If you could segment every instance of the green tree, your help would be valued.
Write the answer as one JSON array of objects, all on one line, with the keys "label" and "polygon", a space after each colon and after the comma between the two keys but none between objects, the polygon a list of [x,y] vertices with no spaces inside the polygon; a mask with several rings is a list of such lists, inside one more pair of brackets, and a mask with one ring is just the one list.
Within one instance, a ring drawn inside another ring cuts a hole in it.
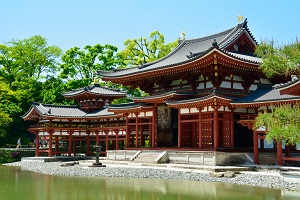
[{"label": "green tree", "polygon": [[121,51],[118,55],[121,60],[123,60],[124,64],[122,67],[130,67],[140,65],[157,60],[164,57],[168,54],[176,47],[177,43],[177,41],[170,43],[165,44],[164,36],[160,33],[157,31],[153,31],[150,35],[148,39],[147,38],[129,39],[125,41],[124,46],[125,44],[125,49]]},{"label": "green tree", "polygon": [[94,46],[88,46],[90,45],[85,46],[83,50],[77,47],[72,48],[66,51],[66,52],[62,57],[62,63],[60,66],[61,70],[60,77],[64,79],[71,80],[77,80],[88,79],[90,83],[95,77],[98,70],[109,70],[117,66],[119,61],[116,56],[117,51],[117,47],[110,45],[103,45],[98,44]]},{"label": "green tree", "polygon": [[269,141],[273,140],[280,141],[284,140],[287,145],[291,144],[292,145],[296,145],[296,143],[300,142],[300,110],[299,105],[292,106],[290,105],[283,105],[274,109],[270,112],[259,113],[255,121],[254,129],[258,129],[261,125],[267,127],[268,133],[267,131],[266,139]]},{"label": "green tree", "polygon": [[7,113],[6,113],[0,109],[0,138],[3,137],[5,137],[7,134],[8,129],[12,121],[12,120]]},{"label": "green tree", "polygon": [[297,40],[295,43],[287,44],[288,45],[275,46],[275,45],[274,41],[269,41],[265,40],[267,41],[262,41],[256,48],[255,54],[263,59],[262,63],[260,67],[267,77],[272,78],[272,77],[281,76],[299,75],[300,73],[300,45]]},{"label": "green tree", "polygon": [[12,123],[12,118],[9,116],[14,113],[18,110],[20,110],[19,106],[15,104],[15,93],[11,90],[10,90],[9,86],[2,81],[0,80],[0,137],[4,137],[8,134],[9,130],[8,130],[11,123]]},{"label": "green tree", "polygon": [[20,117],[22,115],[26,112],[31,105],[32,100],[38,101],[42,101],[43,97],[41,96],[43,88],[43,81],[57,73],[58,67],[59,57],[62,51],[57,46],[48,46],[46,39],[40,36],[34,36],[27,39],[19,40],[13,40],[5,44],[0,44],[0,94],[1,92],[0,100],[1,102],[0,109],[9,116],[12,120],[9,128],[7,128],[7,135],[11,138],[19,136],[25,133],[28,126]]},{"label": "green tree", "polygon": [[37,35],[32,37],[28,39],[20,40],[13,40],[5,44],[0,45],[0,75],[6,83],[8,83],[12,86],[14,82],[19,82],[25,79],[30,78],[36,81],[44,79],[46,75],[55,74],[57,70],[58,59],[62,52],[61,49],[55,46],[48,46],[46,39],[42,37]]}]

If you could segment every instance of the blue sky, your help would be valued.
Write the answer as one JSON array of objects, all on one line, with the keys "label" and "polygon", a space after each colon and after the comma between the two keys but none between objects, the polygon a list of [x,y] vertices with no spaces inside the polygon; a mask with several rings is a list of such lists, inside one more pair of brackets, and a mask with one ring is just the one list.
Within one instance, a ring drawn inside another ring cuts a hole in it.
[{"label": "blue sky", "polygon": [[233,27],[237,24],[237,15],[239,14],[248,19],[248,24],[254,36],[258,42],[262,39],[273,39],[280,44],[295,41],[296,37],[300,35],[300,0],[191,0],[187,1],[181,0],[72,0],[0,0],[0,43],[4,43],[14,39],[23,39],[28,38],[34,35],[40,35],[46,38],[49,45],[56,45],[63,49],[64,51],[75,46],[82,48],[86,45],[105,44],[110,44],[118,47],[120,50],[124,48],[123,44],[126,39],[131,39],[141,37],[148,37],[152,31],[157,30],[165,36],[165,41],[170,42],[175,41],[180,35],[181,31],[186,31],[186,38],[189,39],[201,37],[220,32]]}]

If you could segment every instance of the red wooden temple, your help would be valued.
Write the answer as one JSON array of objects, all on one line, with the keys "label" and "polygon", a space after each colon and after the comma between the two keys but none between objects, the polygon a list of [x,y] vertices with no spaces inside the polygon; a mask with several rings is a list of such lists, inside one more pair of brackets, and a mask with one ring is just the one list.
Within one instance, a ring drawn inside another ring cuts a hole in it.
[{"label": "red wooden temple", "polygon": [[[178,46],[167,56],[157,61],[134,67],[109,71],[99,71],[98,73],[104,81],[110,81],[134,88],[138,87],[150,95],[144,97],[134,98],[132,103],[114,105],[109,103],[113,99],[123,97],[124,93],[104,88],[95,83],[83,89],[64,93],[64,97],[74,99],[79,103],[79,107],[67,106],[43,105],[35,102],[27,113],[23,116],[24,120],[37,120],[37,125],[29,128],[29,131],[36,135],[36,141],[42,137],[48,137],[50,147],[53,139],[57,147],[61,140],[68,141],[68,155],[76,154],[76,142],[81,141],[86,143],[86,154],[89,155],[91,142],[99,144],[100,142],[105,143],[105,149],[137,149],[141,148],[156,149],[167,149],[235,152],[240,151],[254,151],[254,162],[258,164],[258,149],[264,149],[264,141],[265,129],[252,131],[254,120],[258,113],[281,104],[295,104],[300,102],[299,79],[290,81],[283,77],[268,79],[259,68],[262,60],[254,55],[257,42],[251,33],[246,20],[231,29],[209,36],[190,40],[183,38],[178,41]],[[42,150],[37,147],[36,155],[44,151],[50,156],[58,154],[58,147]],[[289,81],[285,84],[277,84]]]}]

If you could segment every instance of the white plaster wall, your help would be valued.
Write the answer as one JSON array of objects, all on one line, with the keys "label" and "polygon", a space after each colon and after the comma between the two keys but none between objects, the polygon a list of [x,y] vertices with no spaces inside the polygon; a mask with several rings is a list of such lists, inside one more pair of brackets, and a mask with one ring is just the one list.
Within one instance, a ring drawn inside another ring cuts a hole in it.
[{"label": "white plaster wall", "polygon": [[225,108],[225,111],[231,111],[228,107],[227,105]]},{"label": "white plaster wall", "polygon": [[148,111],[147,113],[146,111],[146,116],[153,116],[153,111]]},{"label": "white plaster wall", "polygon": [[258,108],[258,111],[263,111],[267,109],[267,107],[265,106],[260,106],[262,107]]},{"label": "white plaster wall", "polygon": [[145,112],[140,112],[142,113],[139,113],[138,117],[139,116],[140,117],[144,117],[145,115],[146,117]]},{"label": "white plaster wall", "polygon": [[225,80],[231,80],[231,77],[227,76],[226,75]]},{"label": "white plaster wall", "polygon": [[236,81],[244,81],[241,76],[235,76],[237,75],[233,76],[233,80]]},{"label": "white plaster wall", "polygon": [[209,106],[207,111],[214,111],[213,107]]},{"label": "white plaster wall", "polygon": [[181,108],[180,111],[180,113],[184,114],[185,113],[189,113],[189,108]]},{"label": "white plaster wall", "polygon": [[213,88],[213,86],[212,82],[208,81],[207,83],[206,81],[206,88]]},{"label": "white plaster wall", "polygon": [[251,91],[255,91],[257,89],[257,85],[256,84],[252,84],[249,89]]},{"label": "white plaster wall", "polygon": [[247,109],[245,108],[238,108],[233,111],[235,112],[237,113],[238,112],[244,113],[247,113]]},{"label": "white plaster wall", "polygon": [[197,80],[198,81],[203,81],[204,79],[204,77],[203,76],[199,76]]},{"label": "white plaster wall", "polygon": [[170,83],[171,86],[175,85],[179,85],[180,84],[180,80],[173,80],[171,84]]},{"label": "white plaster wall", "polygon": [[261,80],[260,80],[262,84],[271,84],[271,83],[269,79],[265,79],[261,78]]},{"label": "white plaster wall", "polygon": [[233,88],[236,89],[244,89],[244,88],[241,83],[233,83]]},{"label": "white plaster wall", "polygon": [[200,111],[196,108],[191,108],[190,111],[192,113],[198,113]]},{"label": "white plaster wall", "polygon": [[220,86],[220,87],[225,88],[231,88],[231,83],[226,81],[223,81],[221,85]]},{"label": "white plaster wall", "polygon": [[248,113],[255,114],[255,110],[253,108],[249,108],[248,111]]},{"label": "white plaster wall", "polygon": [[199,83],[199,85],[197,87],[197,89],[204,89],[204,83],[203,82]]}]

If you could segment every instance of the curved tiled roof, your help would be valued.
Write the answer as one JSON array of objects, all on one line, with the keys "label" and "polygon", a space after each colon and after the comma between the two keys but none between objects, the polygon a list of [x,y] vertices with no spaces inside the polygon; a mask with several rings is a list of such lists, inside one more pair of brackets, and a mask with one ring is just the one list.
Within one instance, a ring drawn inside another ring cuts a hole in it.
[{"label": "curved tiled roof", "polygon": [[64,91],[63,96],[68,97],[80,95],[86,93],[99,95],[106,96],[126,96],[126,93],[124,92],[122,92],[108,88],[100,86],[99,84],[93,84],[91,85],[80,89],[69,91],[71,92],[65,92]]},{"label": "curved tiled roof", "polygon": [[262,64],[262,58],[257,57],[250,55],[242,54],[237,52],[225,51],[224,52],[232,56],[233,57],[238,58],[238,59],[246,61],[260,64],[261,62]]},{"label": "curved tiled roof", "polygon": [[136,108],[143,107],[149,107],[149,108],[153,106],[149,104],[141,103],[130,102],[128,103],[116,104],[112,104],[108,106],[108,110],[120,110]]},{"label": "curved tiled roof", "polygon": [[67,118],[69,117],[74,118],[81,118],[100,117],[111,117],[115,115],[113,112],[109,112],[107,108],[102,108],[102,109],[90,112],[87,112],[83,110],[76,106],[64,106],[58,105],[42,104],[35,102],[33,102],[33,103],[29,110],[22,116],[21,116],[23,119],[27,117],[34,110],[38,115],[46,117],[46,116],[50,117]]},{"label": "curved tiled roof", "polygon": [[[185,63],[200,57],[212,48],[212,43],[217,44],[219,49],[225,52],[225,48],[232,44],[236,39],[244,33],[247,33],[252,40],[254,44],[257,44],[247,26],[247,21],[244,22],[237,25],[237,26],[217,34],[212,35],[196,39],[187,40],[183,40],[172,52],[163,58],[159,60],[139,66],[134,67],[130,68],[118,69],[111,71],[99,71],[98,74],[104,78],[120,77],[133,74],[156,70],[162,68],[176,65]],[[245,60],[256,63],[261,61],[255,57],[253,59],[249,54],[249,56],[233,53],[228,53],[237,58]]]},{"label": "curved tiled roof", "polygon": [[165,97],[178,96],[187,96],[195,94],[195,92],[193,91],[180,91],[172,90],[172,91],[156,94],[154,94],[150,96],[136,97],[132,97],[133,100],[139,100],[159,98]]},{"label": "curved tiled roof", "polygon": [[291,81],[285,82],[287,83],[282,83],[274,85],[273,88],[277,89],[281,89],[292,85],[296,83],[299,83],[300,81],[298,77],[294,76],[293,76]]},{"label": "curved tiled roof", "polygon": [[190,99],[175,101],[166,101],[166,104],[182,104],[194,102],[204,101],[215,97],[228,100],[229,101],[233,100],[232,99],[228,97],[225,97],[225,96],[214,93],[212,93],[203,97],[201,97]]},{"label": "curved tiled roof", "polygon": [[258,85],[258,87],[255,91],[244,97],[236,100],[237,101],[231,102],[234,104],[251,103],[270,102],[278,101],[291,100],[300,100],[300,96],[291,95],[285,94],[281,95],[279,91],[279,90],[273,88],[272,85]]}]

